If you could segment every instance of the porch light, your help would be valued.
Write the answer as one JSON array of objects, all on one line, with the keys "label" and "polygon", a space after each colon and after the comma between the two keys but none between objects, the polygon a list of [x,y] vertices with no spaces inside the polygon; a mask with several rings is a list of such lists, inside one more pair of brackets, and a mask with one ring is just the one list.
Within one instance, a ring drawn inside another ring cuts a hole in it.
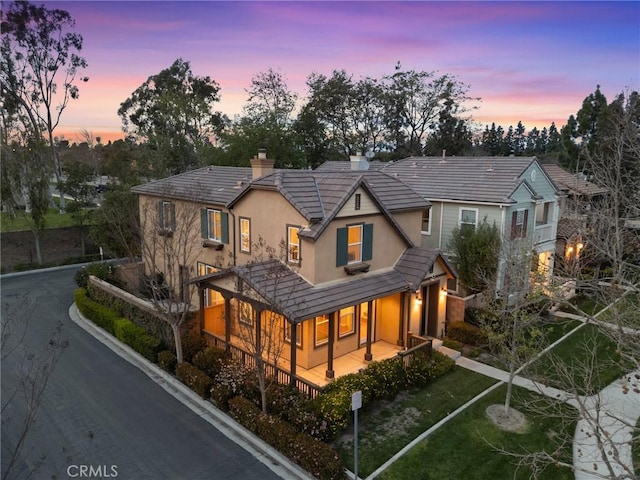
[{"label": "porch light", "polygon": [[447,291],[446,287],[442,287],[440,291],[440,295],[441,299],[444,299],[447,295]]},{"label": "porch light", "polygon": [[416,296],[416,303],[420,304],[421,302],[422,304],[422,299],[420,290],[416,290],[415,294]]}]

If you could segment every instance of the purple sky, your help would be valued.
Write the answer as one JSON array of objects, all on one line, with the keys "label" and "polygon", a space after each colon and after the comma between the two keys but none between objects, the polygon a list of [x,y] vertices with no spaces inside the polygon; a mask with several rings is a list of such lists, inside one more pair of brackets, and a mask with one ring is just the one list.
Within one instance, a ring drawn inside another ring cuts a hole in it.
[{"label": "purple sky", "polygon": [[640,2],[416,2],[141,2],[45,1],[46,7],[66,9],[76,21],[76,31],[84,37],[83,55],[88,62],[89,82],[80,86],[80,98],[69,105],[56,132],[75,142],[83,128],[106,140],[121,136],[121,122],[116,112],[120,104],[150,76],[170,66],[179,57],[189,61],[195,75],[209,76],[221,85],[221,101],[216,108],[231,116],[241,113],[252,76],[271,68],[283,74],[292,90],[304,97],[306,90],[305,80],[312,71],[329,75],[335,69],[344,69],[356,77],[390,74],[399,60],[403,68],[453,74],[470,86],[469,95],[482,98],[472,116],[481,126],[492,121],[507,127],[522,120],[527,128],[549,126],[553,120],[559,127],[580,108],[582,100],[599,85],[609,101],[626,88],[640,90]]}]

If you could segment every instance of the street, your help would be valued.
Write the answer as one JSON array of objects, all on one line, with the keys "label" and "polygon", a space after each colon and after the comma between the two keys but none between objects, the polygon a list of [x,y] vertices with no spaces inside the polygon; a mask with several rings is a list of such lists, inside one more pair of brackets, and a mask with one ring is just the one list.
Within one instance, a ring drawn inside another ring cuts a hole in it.
[{"label": "street", "polygon": [[[64,270],[2,278],[1,291],[2,303],[29,313],[26,298],[34,298],[35,302],[28,316],[28,329],[19,346],[2,362],[2,478],[17,479],[117,478],[122,479],[272,479],[279,478],[263,464],[168,394],[139,370],[116,355],[70,320],[68,312],[76,286],[73,280],[75,268]],[[9,476],[4,477],[26,413],[23,391],[18,382],[20,369],[25,369],[24,352],[35,355],[35,364],[43,355],[58,320],[62,322],[62,338],[68,342],[44,392],[34,425],[28,433],[22,454]]]}]

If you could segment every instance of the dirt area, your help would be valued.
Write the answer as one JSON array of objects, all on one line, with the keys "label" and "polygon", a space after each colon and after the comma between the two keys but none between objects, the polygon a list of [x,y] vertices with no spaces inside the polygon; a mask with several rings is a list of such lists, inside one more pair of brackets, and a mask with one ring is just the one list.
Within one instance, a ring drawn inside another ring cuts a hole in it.
[{"label": "dirt area", "polygon": [[[41,250],[43,263],[48,264],[64,261],[68,259],[82,256],[80,230],[76,227],[68,227],[64,228],[47,229],[43,232],[41,240]],[[3,232],[0,236],[1,249],[0,253],[2,273],[13,271],[16,265],[34,263],[36,262],[36,252],[34,236],[31,231],[18,231],[16,232]],[[99,248],[86,239],[86,254],[97,253]]]},{"label": "dirt area", "polygon": [[487,407],[485,414],[495,425],[504,430],[516,433],[525,434],[528,430],[528,423],[524,414],[517,410],[511,407],[508,416],[505,412],[504,404],[494,404]]}]

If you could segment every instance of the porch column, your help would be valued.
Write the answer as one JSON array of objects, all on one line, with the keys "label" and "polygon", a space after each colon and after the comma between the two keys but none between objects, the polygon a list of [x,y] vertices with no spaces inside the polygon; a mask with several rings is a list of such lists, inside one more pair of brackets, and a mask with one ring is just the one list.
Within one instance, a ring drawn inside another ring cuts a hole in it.
[{"label": "porch column", "polygon": [[405,318],[407,315],[407,310],[405,305],[407,296],[405,292],[400,292],[400,304],[399,321],[399,325],[397,345],[402,347],[404,346],[405,330],[405,324],[406,320]]},{"label": "porch column", "polygon": [[205,312],[204,313],[205,305],[204,289],[203,287],[199,285],[198,287],[199,305],[199,315],[200,331],[204,330],[204,326],[205,326],[204,320]]},{"label": "porch column", "polygon": [[367,323],[367,329],[366,348],[366,352],[364,357],[365,361],[371,361],[372,359],[371,347],[372,335],[372,323],[371,315],[373,307],[373,302],[369,300],[367,309],[367,313],[369,317]]},{"label": "porch column", "polygon": [[261,322],[261,315],[263,311],[262,309],[254,309],[255,313],[255,352],[260,353],[260,357],[262,357],[262,353]]},{"label": "porch column", "polygon": [[231,330],[231,298],[225,295],[223,296],[225,304],[224,309],[225,333],[225,349],[228,354],[230,352]]},{"label": "porch column", "polygon": [[290,325],[290,338],[291,342],[290,363],[290,385],[294,387],[296,386],[296,382],[297,376],[296,377],[297,349],[297,325],[292,322],[287,318],[286,320]]},{"label": "porch column", "polygon": [[328,335],[328,354],[327,363],[326,378],[330,379],[334,378],[335,373],[333,369],[333,349],[334,345],[335,317],[336,312],[332,312],[329,314]]}]

